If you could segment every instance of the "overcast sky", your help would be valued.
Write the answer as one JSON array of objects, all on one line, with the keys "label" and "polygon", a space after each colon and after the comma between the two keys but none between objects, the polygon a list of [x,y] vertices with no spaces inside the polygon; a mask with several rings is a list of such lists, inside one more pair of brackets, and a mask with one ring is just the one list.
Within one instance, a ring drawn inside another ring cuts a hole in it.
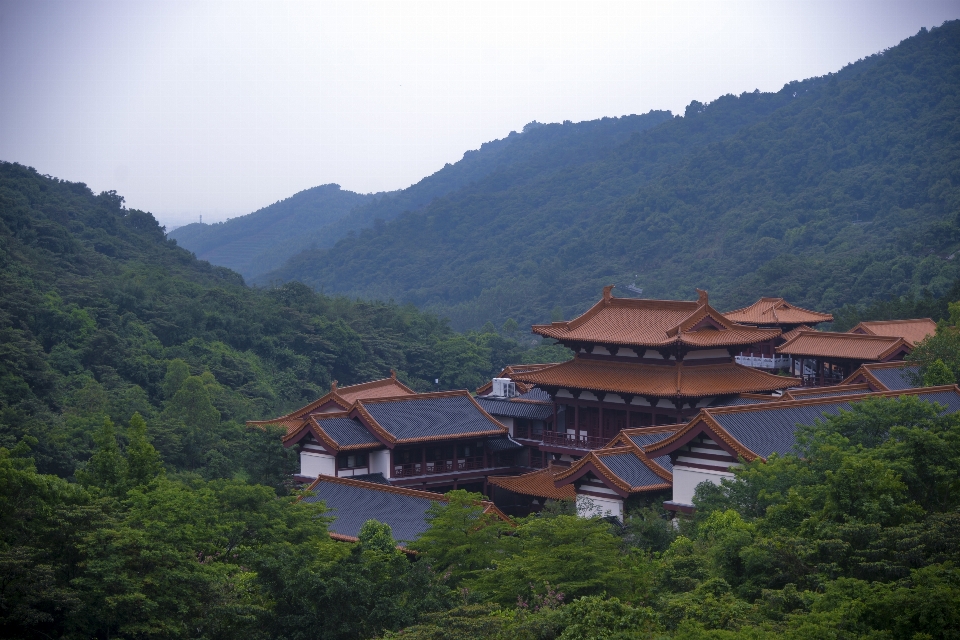
[{"label": "overcast sky", "polygon": [[359,193],[404,188],[489,140],[502,137],[530,122],[577,121],[664,109],[680,113],[691,100],[709,101],[727,92],[774,91],[790,80],[820,75],[895,44],[920,30],[960,16],[958,0],[858,1],[826,0],[567,2],[556,1],[224,2],[57,2],[0,0],[0,159],[32,165],[42,173],[89,184],[95,191],[116,189],[131,207],[149,210],[171,228],[203,215],[205,223],[247,213],[306,188],[332,182]]}]

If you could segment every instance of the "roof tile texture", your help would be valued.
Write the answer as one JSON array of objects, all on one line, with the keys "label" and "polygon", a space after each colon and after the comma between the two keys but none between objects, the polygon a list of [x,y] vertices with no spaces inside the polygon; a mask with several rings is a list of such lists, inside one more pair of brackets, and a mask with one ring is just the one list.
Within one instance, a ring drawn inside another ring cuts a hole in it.
[{"label": "roof tile texture", "polygon": [[[779,335],[779,329],[760,329],[734,324],[704,303],[676,301],[644,300],[611,297],[603,299],[574,321],[532,326],[532,332],[564,342],[577,342],[651,347],[655,348],[679,344],[701,347],[746,345],[764,341]],[[708,323],[700,323],[704,318],[709,318]]]},{"label": "roof tile texture", "polygon": [[481,435],[497,435],[506,433],[507,429],[479,407],[467,392],[463,391],[398,397],[394,399],[371,401],[358,401],[357,405],[376,422],[383,431],[398,442],[437,439],[454,436]]},{"label": "roof tile texture", "polygon": [[518,379],[540,385],[663,397],[698,397],[784,389],[797,384],[794,379],[777,376],[733,363],[694,365],[680,364],[672,366],[598,360],[577,357],[570,361],[534,372],[515,375]]},{"label": "roof tile texture", "polygon": [[516,493],[557,500],[564,499],[571,500],[575,498],[575,489],[573,485],[566,485],[558,488],[553,484],[556,473],[567,469],[549,467],[518,476],[492,476],[487,479],[491,484]]},{"label": "roof tile texture", "polygon": [[898,351],[900,347],[906,345],[909,351],[909,347],[902,338],[844,333],[809,331],[803,331],[777,348],[777,352],[786,355],[858,360],[881,360]]},{"label": "roof tile texture", "polygon": [[791,304],[782,298],[773,298],[765,297],[750,306],[723,314],[731,321],[744,324],[771,325],[815,324],[834,320],[832,315],[804,309]]},{"label": "roof tile texture", "polygon": [[921,319],[872,321],[862,322],[849,331],[853,333],[864,333],[869,335],[901,337],[913,345],[917,344],[936,331],[936,323],[930,318]]}]

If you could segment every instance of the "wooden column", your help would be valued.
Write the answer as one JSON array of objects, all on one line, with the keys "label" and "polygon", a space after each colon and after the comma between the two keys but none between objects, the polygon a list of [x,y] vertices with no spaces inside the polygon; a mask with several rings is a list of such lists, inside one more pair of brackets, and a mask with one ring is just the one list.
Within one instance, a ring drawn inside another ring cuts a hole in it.
[{"label": "wooden column", "polygon": [[574,410],[574,436],[578,438],[580,426],[579,415],[579,403],[578,399],[575,399]]},{"label": "wooden column", "polygon": [[421,453],[421,474],[426,476],[427,469],[426,462],[427,464],[426,457],[426,445],[423,445]]}]

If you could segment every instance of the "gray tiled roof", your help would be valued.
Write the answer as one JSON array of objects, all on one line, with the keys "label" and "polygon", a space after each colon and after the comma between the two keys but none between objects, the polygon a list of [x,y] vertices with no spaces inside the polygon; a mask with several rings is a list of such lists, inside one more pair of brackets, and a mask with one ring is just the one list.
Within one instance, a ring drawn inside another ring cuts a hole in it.
[{"label": "gray tiled roof", "polygon": [[380,402],[363,402],[363,406],[382,428],[399,440],[407,440],[440,436],[453,436],[476,433],[497,433],[503,431],[495,424],[464,394],[438,397],[420,398],[415,396]]},{"label": "gray tiled roof", "polygon": [[513,440],[508,436],[490,438],[485,444],[489,451],[494,452],[508,451],[513,450],[522,449],[523,445]]},{"label": "gray tiled roof", "polygon": [[673,465],[671,457],[669,455],[665,455],[652,459],[657,463],[666,470],[672,473],[673,469]]},{"label": "gray tiled roof", "polygon": [[776,400],[772,397],[768,400],[763,400],[755,398],[732,396],[734,397],[721,398],[710,404],[711,407],[734,406],[741,406],[746,405],[767,403]]},{"label": "gray tiled roof", "polygon": [[600,458],[603,464],[614,474],[632,487],[639,487],[662,484],[668,482],[652,471],[636,456],[631,453],[620,453],[622,454],[605,455]]},{"label": "gray tiled roof", "polygon": [[516,418],[524,418],[538,420],[545,420],[553,416],[553,404],[539,404],[528,402],[517,402],[512,400],[498,399],[493,399],[485,397],[476,397],[477,402],[483,409],[492,415]]},{"label": "gray tiled roof", "polygon": [[530,400],[548,402],[552,402],[550,395],[545,391],[539,388],[535,387],[527,392],[518,396],[519,399],[524,400]]},{"label": "gray tiled roof", "polygon": [[335,417],[337,418],[319,419],[317,421],[324,432],[340,446],[344,446],[364,444],[376,444],[380,441],[361,424],[353,419],[342,417]]},{"label": "gray tiled roof", "polygon": [[[818,419],[823,419],[823,415],[837,415],[841,409],[850,410],[850,404],[847,400],[834,403],[819,404],[808,406],[795,406],[773,409],[760,408],[732,413],[716,413],[711,415],[728,433],[749,450],[766,459],[771,453],[785,454],[792,452],[795,442],[796,425],[812,425]],[[960,410],[960,394],[949,391],[923,393],[916,396],[925,401],[946,405],[948,413]]]},{"label": "gray tiled roof", "polygon": [[916,386],[909,377],[909,373],[918,374],[919,368],[915,366],[906,366],[895,368],[884,368],[870,369],[870,372],[878,381],[889,389],[894,391],[915,388]]},{"label": "gray tiled roof", "polygon": [[674,435],[675,432],[669,431],[663,431],[665,432],[631,434],[628,436],[633,443],[642,448],[646,445],[653,444]]},{"label": "gray tiled roof", "polygon": [[394,493],[370,488],[353,486],[321,481],[313,490],[315,495],[303,499],[309,502],[324,501],[334,519],[328,528],[331,532],[353,537],[357,537],[363,524],[371,519],[391,526],[394,539],[400,542],[409,542],[414,540],[429,527],[426,518],[426,511],[434,501],[424,498]]}]

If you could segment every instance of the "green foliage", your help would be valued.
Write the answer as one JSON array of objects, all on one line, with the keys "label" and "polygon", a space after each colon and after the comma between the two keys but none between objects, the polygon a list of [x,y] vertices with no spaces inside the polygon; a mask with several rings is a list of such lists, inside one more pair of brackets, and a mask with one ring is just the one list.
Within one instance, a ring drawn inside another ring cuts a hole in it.
[{"label": "green foliage", "polygon": [[529,517],[519,524],[510,537],[503,538],[503,553],[496,561],[496,571],[484,572],[474,583],[475,587],[493,600],[502,604],[516,603],[518,599],[527,600],[552,588],[569,599],[585,595],[595,595],[607,592],[613,595],[630,595],[633,586],[627,566],[629,559],[620,556],[620,540],[611,530],[611,525],[604,520],[583,518],[573,515],[559,515],[549,518]]},{"label": "green foliage", "polygon": [[85,185],[56,180],[14,163],[0,163],[0,282],[5,293],[0,301],[0,446],[12,447],[27,434],[39,441],[33,453],[40,470],[70,478],[96,451],[95,435],[108,417],[116,425],[126,425],[137,412],[147,424],[146,437],[172,471],[196,471],[208,478],[242,478],[283,489],[296,453],[278,448],[272,433],[244,428],[243,422],[278,416],[322,396],[334,379],[345,385],[388,376],[391,368],[411,387],[428,391],[439,377],[441,389],[478,387],[507,363],[547,357],[568,358],[570,352],[552,345],[519,344],[520,336],[491,333],[455,334],[443,320],[410,307],[321,296],[298,282],[262,290],[247,288],[236,273],[199,261],[169,240],[149,213],[124,209],[117,194],[94,196]]},{"label": "green foliage", "polygon": [[436,571],[449,575],[450,586],[457,586],[465,580],[473,579],[493,566],[495,557],[500,551],[500,539],[507,527],[494,514],[483,514],[482,495],[459,490],[448,492],[448,503],[436,502],[429,507],[426,515],[431,527],[412,545]]},{"label": "green foliage", "polygon": [[[686,113],[563,166],[532,160],[486,176],[383,224],[342,240],[328,250],[303,253],[263,279],[298,280],[325,291],[406,301],[446,314],[457,328],[477,328],[489,321],[498,326],[511,317],[522,326],[576,315],[595,302],[602,286],[616,282],[621,296],[627,284],[638,282],[644,297],[689,298],[697,287],[709,290],[717,308],[734,308],[754,302],[759,295],[782,295],[803,307],[826,310],[890,299],[933,300],[945,296],[960,275],[954,255],[960,247],[960,192],[954,178],[960,170],[958,99],[960,78],[960,23],[953,21],[823,77],[789,83],[777,92],[723,96],[708,104],[691,104]],[[543,126],[516,138],[565,131],[567,123]],[[942,318],[939,300],[918,310]],[[576,157],[573,145],[552,152]]]},{"label": "green foliage", "polygon": [[923,375],[923,386],[935,386],[956,384],[956,379],[953,373],[941,359],[937,359],[927,367]]},{"label": "green foliage", "polygon": [[921,383],[925,386],[934,386],[934,384],[953,384],[960,379],[960,323],[960,302],[949,304],[950,319],[939,321],[935,334],[928,337],[919,343],[906,359],[919,365],[919,373],[917,383]]}]

